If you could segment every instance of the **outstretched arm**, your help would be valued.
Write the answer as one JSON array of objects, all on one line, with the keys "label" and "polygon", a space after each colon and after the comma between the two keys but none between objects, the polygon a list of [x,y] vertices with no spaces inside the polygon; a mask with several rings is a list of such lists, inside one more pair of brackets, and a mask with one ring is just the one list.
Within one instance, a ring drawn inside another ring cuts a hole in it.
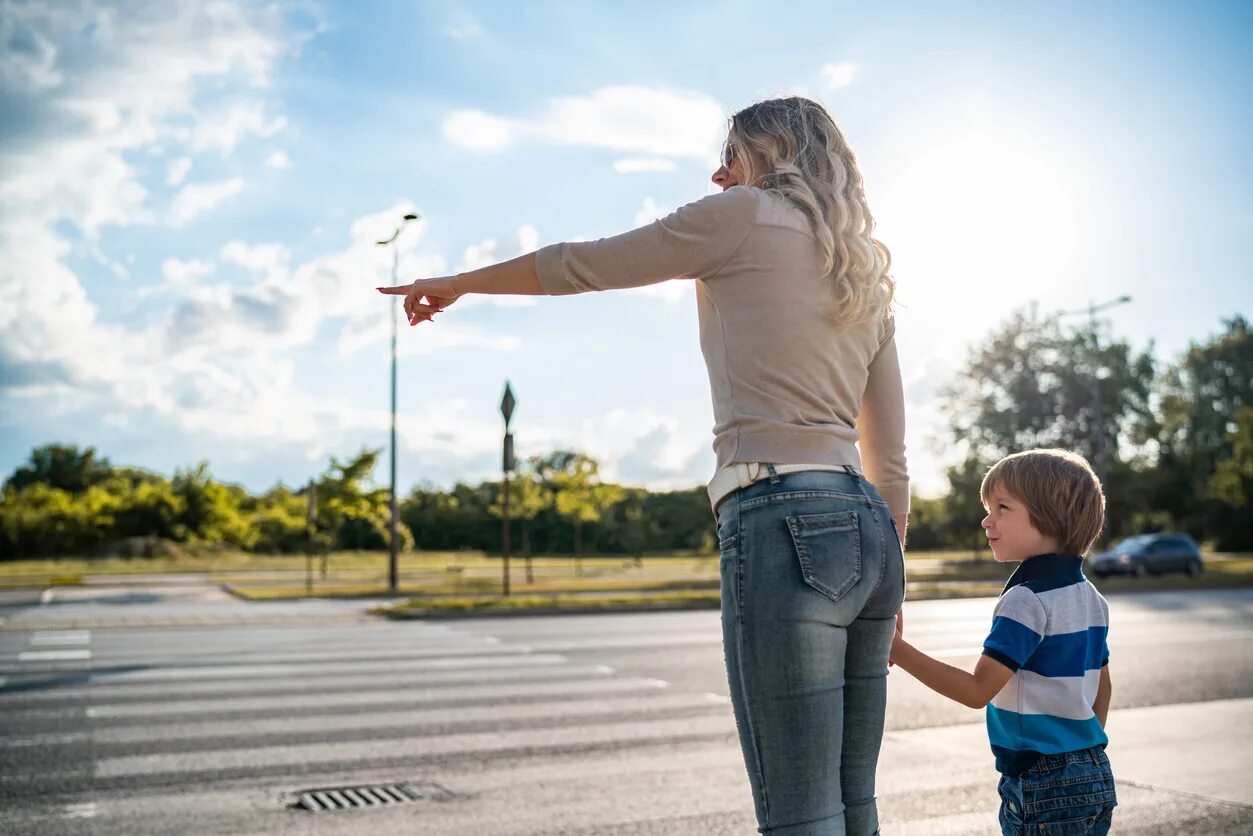
[{"label": "outstretched arm", "polygon": [[404,309],[412,326],[419,322],[432,320],[434,315],[450,305],[463,295],[470,293],[516,295],[545,295],[536,271],[536,256],[534,252],[510,260],[453,276],[423,280],[400,286],[377,288],[383,294],[405,296]]},{"label": "outstretched arm", "polygon": [[754,225],[759,202],[750,189],[731,189],[721,194],[709,196],[680,208],[667,217],[629,232],[595,241],[557,243],[512,260],[455,276],[430,279],[393,288],[378,288],[381,293],[405,296],[405,309],[411,325],[428,320],[465,294],[559,295],[642,286],[676,278],[703,278],[715,275],[737,251]]},{"label": "outstretched arm", "polygon": [[929,688],[943,695],[972,708],[982,708],[1003,688],[1013,674],[1009,668],[986,655],[980,656],[973,674],[932,658],[903,640],[898,633],[892,647],[891,661],[911,674]]}]

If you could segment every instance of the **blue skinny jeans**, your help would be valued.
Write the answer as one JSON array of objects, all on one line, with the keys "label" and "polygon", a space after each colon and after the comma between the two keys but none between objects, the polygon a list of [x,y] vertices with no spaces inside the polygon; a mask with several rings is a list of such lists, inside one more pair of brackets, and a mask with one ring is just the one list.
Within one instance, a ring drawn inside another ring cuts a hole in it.
[{"label": "blue skinny jeans", "polygon": [[788,836],[866,836],[879,833],[875,793],[875,773],[884,728],[887,664],[897,616],[905,596],[903,555],[888,507],[872,484],[859,475],[839,472],[808,471],[772,476],[734,492],[720,503],[716,512],[721,561],[722,625],[730,694],[761,833]]}]

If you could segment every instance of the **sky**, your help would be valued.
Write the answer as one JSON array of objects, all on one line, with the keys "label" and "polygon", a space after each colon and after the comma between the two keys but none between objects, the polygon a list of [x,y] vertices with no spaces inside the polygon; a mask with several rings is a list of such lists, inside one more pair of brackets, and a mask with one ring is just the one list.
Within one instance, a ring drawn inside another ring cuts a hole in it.
[{"label": "sky", "polygon": [[[347,2],[28,2],[0,0],[0,476],[10,473],[46,442],[93,447],[112,462],[167,474],[205,460],[216,477],[254,490],[302,485],[336,459],[388,445],[391,302],[372,289],[390,282],[391,253],[378,245],[409,211],[421,215],[395,242],[401,281],[470,269],[559,241],[592,239],[625,231],[715,191],[710,179],[732,112],[764,97],[803,94],[826,103],[857,153],[879,238],[891,249],[908,423],[907,452],[917,492],[937,495],[958,448],[946,438],[940,395],[975,345],[1018,309],[1071,310],[1128,294],[1133,300],[1106,313],[1111,333],[1167,363],[1253,303],[1253,5],[1242,3],[837,3]],[[517,455],[576,448],[600,460],[604,478],[659,490],[697,486],[712,475],[712,413],[690,281],[563,298],[468,297],[431,325],[399,329],[398,488],[499,478],[504,382],[512,382]]]}]

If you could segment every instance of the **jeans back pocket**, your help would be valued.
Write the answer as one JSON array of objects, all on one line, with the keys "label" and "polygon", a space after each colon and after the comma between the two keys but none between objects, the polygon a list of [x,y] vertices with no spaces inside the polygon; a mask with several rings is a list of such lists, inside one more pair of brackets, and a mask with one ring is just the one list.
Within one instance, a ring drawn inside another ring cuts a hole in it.
[{"label": "jeans back pocket", "polygon": [[856,585],[861,577],[862,565],[859,521],[856,509],[829,513],[788,516],[787,523],[797,554],[803,577],[807,584],[834,601],[838,601]]}]

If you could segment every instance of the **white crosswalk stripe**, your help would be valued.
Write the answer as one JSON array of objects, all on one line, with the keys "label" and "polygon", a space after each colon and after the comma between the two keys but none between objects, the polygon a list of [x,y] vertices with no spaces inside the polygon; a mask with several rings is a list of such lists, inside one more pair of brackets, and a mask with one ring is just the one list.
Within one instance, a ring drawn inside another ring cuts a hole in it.
[{"label": "white crosswalk stripe", "polygon": [[[323,708],[367,708],[371,706],[392,704],[479,700],[503,701],[508,699],[540,696],[608,694],[666,687],[664,682],[648,679],[597,679],[593,680],[549,683],[503,684],[446,689],[421,688],[386,691],[379,691],[368,687],[356,692],[319,696],[316,703]],[[96,705],[87,710],[88,717],[102,719],[128,717],[149,719],[171,715],[198,716],[209,714],[248,714],[279,711],[306,711],[312,702],[308,695],[284,695],[275,697],[232,697],[217,699],[173,700],[151,704],[128,703]]]},{"label": "white crosswalk stripe", "polygon": [[[39,781],[65,789],[41,812],[11,813],[0,803],[0,832],[39,832],[29,822],[88,817],[94,833],[159,832],[431,833],[518,836],[529,834],[700,834],[753,832],[756,822],[732,713],[726,697],[650,678],[629,665],[600,665],[596,650],[617,649],[625,660],[685,646],[703,658],[720,659],[720,632],[704,627],[684,633],[640,620],[615,632],[622,619],[607,619],[593,631],[580,631],[578,621],[518,632],[515,643],[499,622],[432,625],[357,625],[284,633],[251,628],[194,631],[194,640],[163,630],[142,644],[96,630],[81,644],[74,637],[0,646],[7,682],[0,678],[0,732],[12,768],[0,775],[0,802]],[[879,794],[884,833],[997,834],[995,780],[990,758],[964,758],[955,753],[986,752],[982,726],[974,724],[890,732],[885,736]],[[449,791],[449,800],[332,819],[286,810],[297,789],[401,781],[429,781]],[[923,607],[905,625],[920,647],[975,656],[986,617],[933,615]],[[1161,794],[1133,788],[1124,798],[1120,828],[1130,833],[1159,819],[1167,803]],[[87,649],[92,657],[21,660],[19,654]],[[1166,631],[1148,620],[1127,643]],[[1191,632],[1221,631],[1217,624],[1197,623]]]}]

